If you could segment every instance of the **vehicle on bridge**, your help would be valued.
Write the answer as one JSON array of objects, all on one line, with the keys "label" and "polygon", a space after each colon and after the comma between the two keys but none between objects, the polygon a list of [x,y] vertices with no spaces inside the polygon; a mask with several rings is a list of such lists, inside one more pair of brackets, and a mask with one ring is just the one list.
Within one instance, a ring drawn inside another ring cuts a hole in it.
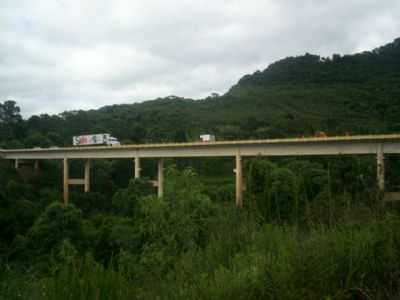
[{"label": "vehicle on bridge", "polygon": [[117,138],[113,137],[109,134],[93,134],[91,135],[90,135],[73,136],[73,146],[86,146],[101,145],[118,146],[121,144],[120,143]]},{"label": "vehicle on bridge", "polygon": [[327,134],[323,131],[317,131],[314,136],[315,137],[319,137],[319,138],[323,137],[327,137]]},{"label": "vehicle on bridge", "polygon": [[211,142],[215,141],[215,135],[209,134],[204,134],[200,135],[200,140],[203,142]]}]

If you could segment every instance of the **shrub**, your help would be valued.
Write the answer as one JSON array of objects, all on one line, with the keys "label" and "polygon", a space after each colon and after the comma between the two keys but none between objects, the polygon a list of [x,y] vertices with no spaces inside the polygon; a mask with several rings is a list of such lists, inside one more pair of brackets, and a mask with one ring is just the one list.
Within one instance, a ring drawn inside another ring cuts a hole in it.
[{"label": "shrub", "polygon": [[67,246],[67,251],[62,253],[65,262],[60,266],[54,269],[50,277],[43,278],[35,288],[37,299],[50,300],[71,300],[80,299],[101,300],[116,299],[114,300],[135,299],[136,292],[121,273],[113,267],[112,262],[106,267],[96,262],[90,254],[86,254],[83,258],[78,258],[71,248]]},{"label": "shrub", "polygon": [[57,202],[50,205],[44,211],[38,218],[28,232],[29,244],[35,250],[42,254],[49,253],[54,247],[58,247],[63,240],[68,239],[72,241],[73,243],[78,245],[84,243],[84,233],[82,230],[82,218],[81,211],[72,205],[65,205]]}]

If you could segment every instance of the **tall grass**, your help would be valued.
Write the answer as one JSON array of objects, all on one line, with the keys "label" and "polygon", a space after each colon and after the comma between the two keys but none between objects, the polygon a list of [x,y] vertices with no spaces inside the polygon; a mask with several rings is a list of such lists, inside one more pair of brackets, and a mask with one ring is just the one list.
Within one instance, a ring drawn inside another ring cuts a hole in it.
[{"label": "tall grass", "polygon": [[55,263],[53,270],[49,276],[32,285],[28,297],[15,297],[10,299],[30,299],[61,300],[92,299],[96,300],[109,299],[288,299],[323,299],[327,300],[366,299],[398,299],[400,291],[400,217],[388,215],[379,219],[371,219],[365,223],[334,225],[315,225],[306,229],[293,225],[281,225],[265,224],[259,221],[252,212],[224,209],[225,215],[216,216],[215,221],[210,223],[210,235],[205,246],[201,247],[194,245],[176,256],[171,268],[162,274],[149,269],[137,268],[134,259],[132,267],[124,263],[120,258],[117,263],[105,266],[95,261],[90,254],[80,257],[76,254],[63,253],[63,261]]},{"label": "tall grass", "polygon": [[[205,250],[198,249],[188,252],[178,260],[169,280],[164,283],[164,289],[157,291],[148,291],[149,299],[158,296],[169,299],[343,299],[396,299],[400,294],[400,225],[400,218],[388,217],[383,220],[373,222],[369,225],[361,226],[316,227],[308,232],[299,231],[296,227],[287,227],[271,225],[264,225],[242,242],[248,243],[235,251],[230,253],[232,241],[228,235],[226,239],[212,239]],[[225,258],[228,263],[223,264],[221,258],[215,259],[215,253],[224,248],[229,259]]]},{"label": "tall grass", "polygon": [[109,267],[105,267],[95,261],[89,254],[82,258],[74,258],[68,261],[67,264],[55,271],[53,275],[40,281],[36,289],[36,294],[34,298],[48,300],[87,300],[136,299],[136,294],[135,289],[127,282],[126,278],[111,265]]},{"label": "tall grass", "polygon": [[22,273],[21,271],[14,267],[14,268],[5,264],[0,261],[0,300],[6,300],[29,299],[29,295],[28,291],[31,283],[31,278]]}]

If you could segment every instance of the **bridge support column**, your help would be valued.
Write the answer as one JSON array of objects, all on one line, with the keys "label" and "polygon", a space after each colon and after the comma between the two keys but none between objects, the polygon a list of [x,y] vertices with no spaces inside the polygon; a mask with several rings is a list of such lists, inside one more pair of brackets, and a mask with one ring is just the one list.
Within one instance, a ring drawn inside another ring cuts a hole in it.
[{"label": "bridge support column", "polygon": [[19,158],[15,159],[15,169],[18,169],[19,167],[19,159],[17,159]]},{"label": "bridge support column", "polygon": [[66,158],[64,158],[63,163],[63,193],[64,203],[65,205],[68,204],[69,198],[69,172],[68,159]]},{"label": "bridge support column", "polygon": [[134,166],[134,178],[136,179],[140,178],[141,167],[140,166],[140,159],[139,157],[135,157]]},{"label": "bridge support column", "polygon": [[380,144],[378,145],[377,154],[377,182],[378,190],[380,193],[384,193],[385,187],[385,172],[384,157],[384,153],[382,144]]},{"label": "bridge support column", "polygon": [[90,191],[90,171],[91,163],[89,158],[85,163],[84,178],[84,192],[86,193]]},{"label": "bridge support column", "polygon": [[35,160],[34,163],[34,170],[38,170],[39,168],[39,160]]},{"label": "bridge support column", "polygon": [[242,208],[243,206],[243,187],[242,168],[242,159],[239,152],[236,155],[236,167],[234,171],[236,176],[235,184],[236,192],[236,205],[238,208]]},{"label": "bridge support column", "polygon": [[163,197],[164,176],[164,159],[162,158],[160,158],[158,162],[158,183],[157,185],[158,193],[157,193],[159,198]]}]

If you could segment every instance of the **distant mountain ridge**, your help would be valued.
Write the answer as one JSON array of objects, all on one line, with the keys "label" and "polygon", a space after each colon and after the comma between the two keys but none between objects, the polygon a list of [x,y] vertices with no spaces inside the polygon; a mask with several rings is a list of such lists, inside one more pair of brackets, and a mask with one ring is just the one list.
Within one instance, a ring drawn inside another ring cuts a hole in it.
[{"label": "distant mountain ridge", "polygon": [[309,82],[313,83],[340,82],[363,82],[382,75],[386,75],[400,72],[400,37],[391,43],[373,50],[351,55],[343,55],[335,54],[331,57],[323,57],[306,53],[305,55],[296,57],[288,57],[271,64],[263,71],[258,71],[250,75],[245,75],[239,80],[238,85],[258,85],[278,83]]}]

